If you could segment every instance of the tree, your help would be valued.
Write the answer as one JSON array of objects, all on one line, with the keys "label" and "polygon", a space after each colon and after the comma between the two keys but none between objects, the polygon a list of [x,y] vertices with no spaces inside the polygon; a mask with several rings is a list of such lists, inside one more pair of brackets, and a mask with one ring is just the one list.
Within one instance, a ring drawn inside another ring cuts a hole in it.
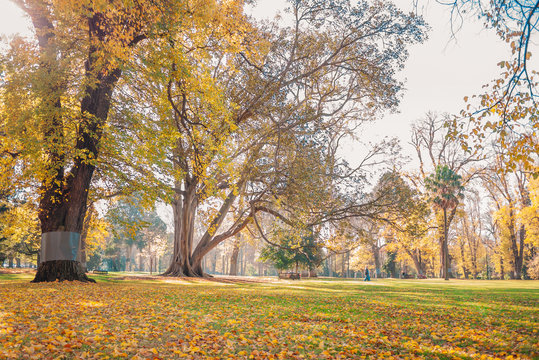
[{"label": "tree", "polygon": [[[480,161],[485,157],[479,150],[469,151],[464,150],[458,140],[455,139],[450,136],[450,129],[446,126],[447,122],[450,118],[449,115],[440,116],[432,112],[428,112],[425,117],[419,121],[413,126],[411,142],[415,149],[419,163],[419,171],[406,174],[411,183],[416,191],[420,193],[427,193],[426,186],[424,182],[430,173],[435,171],[438,166],[447,166],[454,172],[462,175],[462,185],[465,186],[474,179],[481,170]],[[434,207],[434,211],[432,215],[437,226],[437,233],[435,237],[438,241],[438,245],[440,250],[440,264],[444,263],[445,256],[443,243],[445,238],[444,225],[444,217],[440,209]],[[450,227],[456,214],[456,207],[447,215],[447,227]],[[443,265],[440,270],[440,276],[443,276]]]},{"label": "tree", "polygon": [[321,248],[315,244],[313,235],[303,237],[302,241],[299,244],[294,237],[288,237],[286,235],[275,241],[275,243],[266,245],[262,250],[260,255],[260,259],[265,262],[269,262],[273,264],[275,268],[282,271],[290,268],[295,264],[295,271],[297,274],[299,265],[302,265],[310,271],[315,270],[321,263],[324,257],[323,257]]},{"label": "tree", "polygon": [[403,251],[412,260],[418,276],[426,275],[427,267],[427,257],[432,252],[428,235],[431,229],[429,225],[429,218],[430,214],[429,205],[425,196],[405,182],[403,177],[399,176],[395,176],[393,182],[392,180],[394,192],[399,194],[400,199],[400,210],[397,214],[392,216],[389,225],[386,227],[384,236],[390,241],[388,252],[397,255],[397,250]]},{"label": "tree", "polygon": [[[157,259],[164,254],[167,243],[166,225],[154,210],[146,208],[140,196],[131,196],[129,197],[121,197],[109,207],[106,218],[110,228],[109,248],[106,254],[109,259],[114,259],[125,258],[125,269],[129,271],[133,271],[138,268],[139,271],[143,271],[143,266],[142,259],[147,258],[149,265],[150,273],[157,264]],[[139,263],[137,267],[136,260],[137,254],[139,259]]]},{"label": "tree", "polygon": [[478,191],[469,191],[472,196],[468,196],[468,200],[465,204],[465,208],[461,211],[457,212],[457,220],[456,237],[460,252],[459,253],[460,262],[465,278],[469,278],[470,272],[475,280],[478,276],[480,271],[479,263],[483,248],[484,240],[483,229],[482,206],[481,198]]},{"label": "tree", "polygon": [[[256,219],[256,213],[264,212],[283,218],[292,207],[299,211],[299,204],[315,209],[330,192],[335,192],[328,180],[338,168],[330,164],[335,158],[331,148],[321,142],[331,137],[337,144],[345,132],[350,132],[351,124],[374,118],[376,111],[394,107],[400,86],[393,78],[394,69],[399,68],[406,56],[405,43],[423,40],[422,20],[402,14],[394,6],[379,3],[371,8],[365,1],[353,7],[345,1],[332,2],[294,1],[291,8],[292,27],[280,28],[275,23],[257,32],[248,29],[238,38],[242,45],[231,51],[217,45],[221,39],[212,38],[211,44],[215,46],[209,56],[201,61],[194,48],[188,61],[197,61],[202,64],[187,83],[175,78],[174,63],[166,64],[163,72],[170,75],[160,87],[165,107],[158,113],[166,115],[176,141],[170,145],[168,158],[173,159],[175,238],[173,261],[164,275],[181,276],[204,276],[201,265],[204,256],[222,242],[240,232]],[[205,216],[206,231],[199,239],[195,239],[193,230],[196,219]],[[298,172],[298,164],[308,164],[315,170],[311,173]],[[311,159],[301,153],[302,149],[314,155]],[[320,219],[324,211],[318,210]],[[225,224],[231,225],[221,231]],[[334,215],[336,211],[324,213]]]},{"label": "tree", "polygon": [[461,176],[457,174],[446,165],[444,166],[437,166],[434,174],[430,174],[425,180],[425,185],[427,189],[431,194],[433,203],[435,208],[439,208],[443,211],[444,227],[444,240],[442,244],[444,256],[442,265],[443,271],[443,276],[445,280],[449,280],[449,276],[448,267],[449,261],[447,231],[447,210],[455,208],[459,204],[459,199],[465,197],[462,193],[464,188],[461,184]]},{"label": "tree", "polygon": [[494,206],[493,216],[496,226],[496,234],[499,238],[498,251],[500,256],[507,260],[512,271],[510,273],[511,278],[522,279],[526,246],[529,231],[535,227],[532,221],[530,229],[526,228],[529,223],[525,219],[532,220],[533,216],[527,217],[533,213],[533,207],[529,184],[529,175],[522,163],[514,170],[506,168],[504,158],[507,154],[507,150],[501,144],[494,144],[492,151],[492,165],[481,176],[482,182]]},{"label": "tree", "polygon": [[103,136],[107,129],[108,117],[117,84],[127,63],[133,60],[133,50],[139,44],[161,38],[168,31],[180,29],[185,19],[204,18],[208,26],[218,26],[218,6],[212,1],[203,3],[180,1],[84,1],[76,2],[66,1],[14,0],[29,16],[35,30],[35,42],[16,39],[6,59],[2,84],[3,115],[9,119],[10,126],[4,132],[15,141],[10,142],[20,145],[21,157],[34,159],[31,168],[40,187],[39,219],[44,243],[64,245],[66,236],[70,239],[70,246],[52,245],[55,255],[40,264],[34,281],[75,280],[89,281],[78,261],[57,251],[62,249],[74,254],[77,240],[82,230],[87,206],[87,198],[101,148]]}]

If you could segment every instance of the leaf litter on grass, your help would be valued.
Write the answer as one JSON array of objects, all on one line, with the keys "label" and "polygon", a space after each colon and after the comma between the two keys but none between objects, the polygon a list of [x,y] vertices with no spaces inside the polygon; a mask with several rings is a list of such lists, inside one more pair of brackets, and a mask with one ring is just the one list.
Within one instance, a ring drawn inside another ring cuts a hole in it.
[{"label": "leaf litter on grass", "polygon": [[153,279],[143,282],[131,279],[93,284],[73,282],[31,284],[20,279],[2,281],[0,291],[0,359],[226,359],[360,359],[364,358],[425,359],[533,359],[539,357],[538,311],[539,307],[538,286],[530,291],[472,288],[463,289],[433,284],[425,287],[422,283],[378,282],[376,287],[353,281],[345,282],[303,281],[299,283],[224,283],[192,280],[188,282]]}]

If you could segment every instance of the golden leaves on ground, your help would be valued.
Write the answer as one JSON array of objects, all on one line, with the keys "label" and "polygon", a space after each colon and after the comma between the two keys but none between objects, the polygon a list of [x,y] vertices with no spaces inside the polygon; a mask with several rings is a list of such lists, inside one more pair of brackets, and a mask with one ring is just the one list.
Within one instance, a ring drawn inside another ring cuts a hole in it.
[{"label": "golden leaves on ground", "polygon": [[463,289],[426,282],[378,282],[374,283],[302,281],[291,286],[286,283],[242,284],[226,284],[195,280],[172,282],[150,281],[101,282],[95,285],[76,283],[29,284],[23,280],[0,280],[0,359],[195,359],[360,359],[364,358],[427,359],[474,359],[533,358],[539,355],[537,312],[539,305],[537,282],[531,289],[514,288],[510,289],[473,287]]}]

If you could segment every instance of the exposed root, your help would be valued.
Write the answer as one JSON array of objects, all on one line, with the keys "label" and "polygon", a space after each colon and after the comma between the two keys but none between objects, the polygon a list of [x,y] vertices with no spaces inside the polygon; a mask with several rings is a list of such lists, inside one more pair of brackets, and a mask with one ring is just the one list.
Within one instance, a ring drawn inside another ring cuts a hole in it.
[{"label": "exposed root", "polygon": [[80,262],[69,260],[55,260],[53,261],[47,261],[40,264],[37,270],[35,277],[32,281],[33,283],[44,282],[65,281],[63,280],[72,281],[90,282],[95,283],[95,280],[88,277],[85,273],[80,263]]}]

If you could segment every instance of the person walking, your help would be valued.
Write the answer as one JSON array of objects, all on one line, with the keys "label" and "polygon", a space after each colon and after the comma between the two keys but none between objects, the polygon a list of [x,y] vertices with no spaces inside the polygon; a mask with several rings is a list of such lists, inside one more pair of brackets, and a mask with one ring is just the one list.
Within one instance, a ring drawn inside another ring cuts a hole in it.
[{"label": "person walking", "polygon": [[370,275],[369,270],[366,266],[365,271],[365,277],[364,281],[370,281]]}]

